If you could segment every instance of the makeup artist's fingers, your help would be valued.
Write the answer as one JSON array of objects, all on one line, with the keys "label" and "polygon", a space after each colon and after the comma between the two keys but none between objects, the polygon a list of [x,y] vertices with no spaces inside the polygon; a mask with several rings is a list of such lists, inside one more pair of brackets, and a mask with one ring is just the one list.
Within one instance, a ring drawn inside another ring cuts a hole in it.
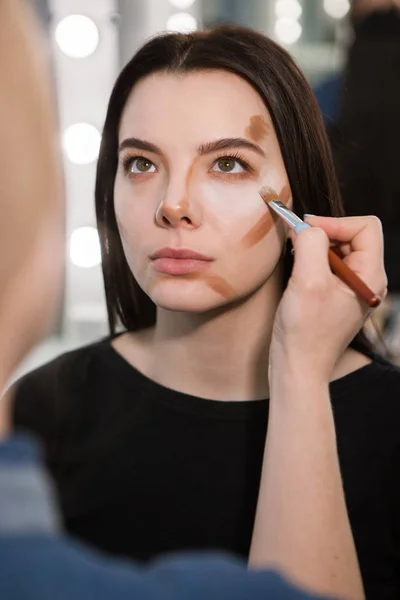
[{"label": "makeup artist's fingers", "polygon": [[280,303],[275,317],[273,335],[271,343],[271,362],[278,371],[288,363],[301,365],[301,372],[309,373],[310,377],[320,377],[328,381],[338,358],[362,326],[365,315],[364,308],[350,289],[331,272],[328,254],[330,243],[329,239],[323,228],[313,227],[301,230],[297,236],[292,239],[295,248],[293,269],[286,289]]},{"label": "makeup artist's fingers", "polygon": [[294,264],[292,272],[292,278],[301,285],[311,289],[317,286],[321,287],[326,284],[331,275],[328,258],[329,238],[321,228],[315,227],[307,229],[303,229],[293,240],[294,247],[295,251],[294,256]]},{"label": "makeup artist's fingers", "polygon": [[337,218],[312,216],[305,218],[309,224],[323,229],[331,240],[338,242],[341,250],[346,257],[345,262],[369,285],[380,294],[386,292],[387,281],[384,267],[382,226],[380,220],[374,216],[350,217]]},{"label": "makeup artist's fingers", "polygon": [[[304,229],[296,237],[290,236],[295,249],[293,270],[275,317],[274,328],[271,344],[271,363],[278,372],[288,363],[300,365],[302,373],[328,381],[334,371],[338,359],[362,326],[370,310],[366,302],[361,302],[358,295],[342,280],[350,277],[341,263],[328,254],[331,243],[343,253],[349,252],[344,259],[345,263],[361,277],[374,293],[384,296],[386,279],[383,263],[383,247],[381,225],[376,219],[368,217],[338,219],[318,217],[306,219],[312,227]],[[329,266],[334,263],[336,272],[341,273],[341,277],[335,275]]]},{"label": "makeup artist's fingers", "polygon": [[341,243],[335,242],[331,244],[333,245],[332,249],[337,252],[339,256],[345,257],[351,254],[352,251],[351,244],[347,243]]},{"label": "makeup artist's fingers", "polygon": [[381,255],[383,249],[382,226],[381,222],[376,216],[343,217],[338,218],[330,217],[306,216],[305,221],[314,227],[319,227],[323,229],[331,240],[341,243],[350,243],[353,250],[368,250]]}]

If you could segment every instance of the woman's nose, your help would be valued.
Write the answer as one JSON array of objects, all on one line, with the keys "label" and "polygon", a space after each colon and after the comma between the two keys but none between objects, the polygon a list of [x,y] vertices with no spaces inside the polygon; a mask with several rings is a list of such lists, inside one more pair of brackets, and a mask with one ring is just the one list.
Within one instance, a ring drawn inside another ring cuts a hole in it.
[{"label": "woman's nose", "polygon": [[194,229],[200,226],[201,218],[201,212],[198,200],[194,199],[195,192],[194,185],[190,185],[190,180],[181,187],[180,191],[177,186],[170,185],[165,194],[162,200],[157,207],[156,216],[156,221],[160,226],[173,228],[178,227],[183,227],[189,229]]}]

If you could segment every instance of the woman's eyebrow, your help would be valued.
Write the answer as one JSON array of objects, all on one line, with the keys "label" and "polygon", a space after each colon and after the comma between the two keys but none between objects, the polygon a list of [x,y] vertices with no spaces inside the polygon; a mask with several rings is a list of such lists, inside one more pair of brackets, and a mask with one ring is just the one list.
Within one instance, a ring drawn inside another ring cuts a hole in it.
[{"label": "woman's eyebrow", "polygon": [[122,141],[118,148],[118,152],[120,152],[126,148],[132,148],[140,150],[144,150],[161,155],[163,154],[161,150],[154,144],[150,142],[133,137],[127,138]]},{"label": "woman's eyebrow", "polygon": [[223,150],[238,148],[246,148],[254,151],[260,155],[265,158],[266,155],[263,149],[258,145],[243,138],[223,138],[218,140],[201,145],[197,150],[199,155],[209,154],[216,151]]},{"label": "woman's eyebrow", "polygon": [[[258,145],[243,138],[222,138],[205,144],[201,144],[198,148],[197,151],[200,156],[212,153],[213,152],[238,148],[247,148],[257,153],[261,156],[265,158],[266,155],[263,149]],[[162,156],[163,154],[159,147],[152,143],[135,137],[131,137],[123,140],[118,148],[118,152],[120,152],[126,148],[131,148],[148,151]]]}]

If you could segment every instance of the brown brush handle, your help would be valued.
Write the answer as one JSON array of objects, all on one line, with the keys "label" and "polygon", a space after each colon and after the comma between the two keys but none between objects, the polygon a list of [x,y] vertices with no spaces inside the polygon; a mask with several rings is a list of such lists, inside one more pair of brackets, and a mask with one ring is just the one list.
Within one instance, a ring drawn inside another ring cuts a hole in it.
[{"label": "brown brush handle", "polygon": [[328,254],[329,263],[332,270],[338,278],[342,281],[372,308],[379,306],[382,301],[381,297],[373,292],[358,276],[354,271],[350,269],[347,265],[333,250],[329,249]]}]

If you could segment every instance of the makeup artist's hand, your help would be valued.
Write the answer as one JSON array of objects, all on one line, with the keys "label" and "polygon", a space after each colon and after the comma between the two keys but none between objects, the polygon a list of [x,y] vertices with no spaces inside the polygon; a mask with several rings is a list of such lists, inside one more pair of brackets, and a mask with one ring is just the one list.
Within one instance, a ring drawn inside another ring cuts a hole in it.
[{"label": "makeup artist's hand", "polygon": [[363,325],[371,310],[352,290],[332,273],[328,261],[328,250],[331,240],[345,257],[345,261],[373,291],[383,298],[386,294],[387,281],[383,261],[383,243],[381,223],[375,216],[341,218],[309,217],[305,220],[313,227],[301,231],[298,236],[293,236],[295,258],[292,274],[276,314],[271,345],[270,368],[284,369],[293,368],[311,376],[320,377],[322,382],[330,379],[337,360]]}]

